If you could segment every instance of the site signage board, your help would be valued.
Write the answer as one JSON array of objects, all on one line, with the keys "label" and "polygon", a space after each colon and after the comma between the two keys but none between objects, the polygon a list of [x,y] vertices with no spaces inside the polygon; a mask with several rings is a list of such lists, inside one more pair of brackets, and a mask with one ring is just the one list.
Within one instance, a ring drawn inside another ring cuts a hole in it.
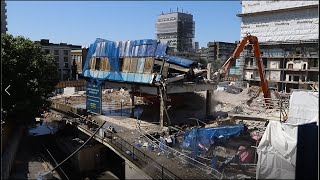
[{"label": "site signage board", "polygon": [[86,110],[99,114],[103,113],[102,112],[102,89],[101,85],[97,85],[97,84],[93,82],[87,81],[86,84]]}]

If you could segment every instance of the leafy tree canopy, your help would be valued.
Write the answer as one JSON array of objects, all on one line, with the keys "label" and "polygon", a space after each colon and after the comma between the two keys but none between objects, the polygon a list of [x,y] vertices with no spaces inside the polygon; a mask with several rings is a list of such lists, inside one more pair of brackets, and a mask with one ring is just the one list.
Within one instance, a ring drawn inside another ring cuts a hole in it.
[{"label": "leafy tree canopy", "polygon": [[57,69],[53,57],[50,55],[46,55],[41,52],[41,46],[30,40],[21,36],[14,37],[8,34],[1,34],[1,43],[2,79],[2,86],[3,90],[10,84],[9,90],[10,96],[2,90],[2,109],[7,112],[8,117],[14,117],[11,119],[25,120],[30,119],[40,114],[42,110],[49,106],[48,95],[54,90],[54,86],[58,83],[58,78]]}]

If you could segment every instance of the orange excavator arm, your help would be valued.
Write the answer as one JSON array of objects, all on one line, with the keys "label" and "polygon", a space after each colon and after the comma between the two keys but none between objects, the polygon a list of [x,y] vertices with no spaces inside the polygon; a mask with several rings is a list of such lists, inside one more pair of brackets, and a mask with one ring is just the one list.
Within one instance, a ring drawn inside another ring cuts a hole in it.
[{"label": "orange excavator arm", "polygon": [[241,40],[241,41],[237,46],[236,50],[234,52],[230,58],[224,63],[219,71],[220,74],[225,74],[240,55],[243,50],[248,44],[252,44],[253,46],[254,54],[256,61],[257,67],[258,65],[258,70],[260,78],[260,82],[262,90],[264,94],[264,98],[268,98],[264,101],[268,104],[270,104],[270,99],[271,97],[267,80],[265,77],[264,71],[262,58],[261,57],[261,53],[258,41],[258,39],[256,36],[252,36],[248,34]]}]

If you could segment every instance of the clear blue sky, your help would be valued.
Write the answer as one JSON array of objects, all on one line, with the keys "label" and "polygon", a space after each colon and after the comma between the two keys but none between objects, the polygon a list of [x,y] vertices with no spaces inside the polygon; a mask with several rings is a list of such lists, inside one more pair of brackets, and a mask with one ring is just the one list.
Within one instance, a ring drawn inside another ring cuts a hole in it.
[{"label": "clear blue sky", "polygon": [[50,42],[56,43],[65,42],[71,44],[86,46],[94,42],[97,37],[115,41],[122,40],[149,39],[155,39],[155,23],[157,16],[162,12],[169,12],[171,7],[174,11],[178,7],[193,14],[195,23],[195,41],[199,42],[201,47],[206,47],[207,42],[212,41],[220,41],[233,42],[239,40],[240,36],[240,18],[236,16],[241,10],[241,6],[239,1],[204,1],[200,2],[194,1],[140,1],[134,2],[122,1],[118,2],[114,1],[48,1],[7,1],[7,8],[8,34],[21,35],[30,38],[31,40],[50,39]]}]

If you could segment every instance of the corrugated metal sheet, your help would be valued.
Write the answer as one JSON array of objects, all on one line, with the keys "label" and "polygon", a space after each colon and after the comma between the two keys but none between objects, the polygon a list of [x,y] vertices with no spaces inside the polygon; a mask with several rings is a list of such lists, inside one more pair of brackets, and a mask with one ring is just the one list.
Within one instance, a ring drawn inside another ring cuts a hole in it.
[{"label": "corrugated metal sheet", "polygon": [[[164,58],[167,62],[179,65],[185,67],[189,67],[195,64],[193,61],[186,59],[166,55],[167,43],[158,42],[157,40],[147,39],[131,41],[112,41],[101,39],[97,39],[90,47],[83,71],[83,75],[86,77],[92,78],[102,82],[106,80],[114,81],[144,83],[152,84],[152,80],[159,81],[161,76],[157,75],[154,79],[155,74],[152,74],[154,58]],[[99,63],[100,67],[94,65]],[[88,65],[92,65],[91,69]],[[95,67],[99,70],[94,70]]]},{"label": "corrugated metal sheet", "polygon": [[191,60],[178,57],[166,55],[165,57],[164,57],[167,62],[179,65],[185,67],[189,67],[193,65],[196,65],[197,63]]},{"label": "corrugated metal sheet", "polygon": [[[146,74],[130,73],[126,73],[120,72],[122,73],[116,72],[111,72],[92,70],[88,70],[83,74],[87,77],[90,75],[102,79],[100,78],[104,78],[104,80],[115,81],[121,82],[138,83],[142,83],[151,84],[155,75],[153,74]],[[159,81],[160,79],[160,75],[158,79]]]}]

